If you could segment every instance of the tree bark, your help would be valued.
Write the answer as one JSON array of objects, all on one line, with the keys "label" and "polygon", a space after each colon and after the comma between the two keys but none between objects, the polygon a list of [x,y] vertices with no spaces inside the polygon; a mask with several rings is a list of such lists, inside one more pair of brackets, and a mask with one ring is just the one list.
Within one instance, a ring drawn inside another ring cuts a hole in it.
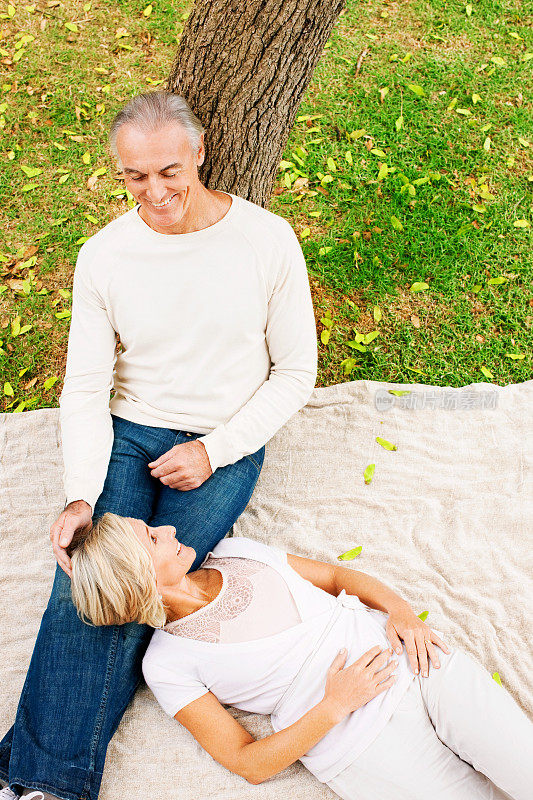
[{"label": "tree bark", "polygon": [[197,0],[187,21],[165,89],[184,97],[205,127],[206,159],[199,172],[200,180],[208,187],[236,194],[264,207],[269,203],[279,163],[299,106],[335,21],[343,8],[345,0]]}]

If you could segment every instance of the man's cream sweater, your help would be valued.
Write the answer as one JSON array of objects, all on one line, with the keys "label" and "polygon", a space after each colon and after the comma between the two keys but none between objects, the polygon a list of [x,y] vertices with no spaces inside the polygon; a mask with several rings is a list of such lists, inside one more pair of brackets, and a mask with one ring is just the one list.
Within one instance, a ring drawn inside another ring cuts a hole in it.
[{"label": "man's cream sweater", "polygon": [[[81,245],[74,274],[72,313],[64,384],[60,400],[60,417],[64,465],[63,477],[67,503],[84,498],[93,509],[104,485],[113,443],[112,414],[148,426],[200,432],[213,471],[258,450],[308,399],[315,385],[317,365],[317,344],[313,309],[305,260],[296,235],[287,220],[235,195],[225,217],[204,230],[174,235],[157,233],[138,215],[138,205],[111,222]],[[116,356],[116,333],[119,337],[123,350]]]}]

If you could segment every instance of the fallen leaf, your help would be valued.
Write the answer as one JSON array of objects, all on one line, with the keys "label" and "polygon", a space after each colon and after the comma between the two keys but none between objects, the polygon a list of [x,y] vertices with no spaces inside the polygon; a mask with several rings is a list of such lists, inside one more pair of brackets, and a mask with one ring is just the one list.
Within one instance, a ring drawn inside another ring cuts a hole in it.
[{"label": "fallen leaf", "polygon": [[373,478],[375,470],[375,464],[371,464],[366,467],[366,468],[364,472],[364,481],[366,485],[370,484]]},{"label": "fallen leaf", "polygon": [[397,446],[392,444],[388,441],[379,436],[377,437],[376,438],[376,442],[382,446],[385,449],[389,451],[395,451],[397,450]]},{"label": "fallen leaf", "polygon": [[419,97],[424,97],[425,93],[423,87],[420,86],[415,84],[408,84],[407,87]]},{"label": "fallen leaf", "polygon": [[362,549],[362,545],[355,548],[346,552],[338,557],[338,560],[349,561],[347,560],[352,560],[361,553]]}]

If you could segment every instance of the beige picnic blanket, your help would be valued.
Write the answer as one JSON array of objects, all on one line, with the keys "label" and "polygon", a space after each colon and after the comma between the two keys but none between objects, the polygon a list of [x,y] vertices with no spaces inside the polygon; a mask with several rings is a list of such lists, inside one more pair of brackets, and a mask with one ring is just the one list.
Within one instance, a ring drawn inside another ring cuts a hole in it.
[{"label": "beige picnic blanket", "polygon": [[[361,555],[346,564],[375,576],[408,598],[417,613],[428,610],[427,623],[444,633],[447,642],[468,651],[491,672],[498,671],[504,686],[528,714],[533,714],[532,589],[532,483],[533,381],[499,388],[486,383],[456,389],[357,381],[315,390],[308,404],[289,421],[268,444],[264,466],[248,508],[235,525],[234,534],[277,545],[293,553],[337,563],[336,556],[362,545]],[[40,622],[52,584],[55,562],[49,541],[49,527],[63,508],[62,461],[57,409],[0,415],[1,481],[1,579],[0,635],[1,639],[0,724],[1,736],[12,724]],[[109,746],[100,797],[105,800],[158,798],[237,800],[252,798],[317,800],[336,796],[298,763],[261,785],[253,786],[219,766],[179,724],[165,715],[145,685],[137,692]],[[257,738],[271,732],[268,718],[232,711]],[[369,464],[376,464],[373,480],[366,485],[362,474]],[[396,445],[397,451],[387,451],[376,442],[376,435]],[[389,393],[391,388],[411,391],[400,398]]]}]

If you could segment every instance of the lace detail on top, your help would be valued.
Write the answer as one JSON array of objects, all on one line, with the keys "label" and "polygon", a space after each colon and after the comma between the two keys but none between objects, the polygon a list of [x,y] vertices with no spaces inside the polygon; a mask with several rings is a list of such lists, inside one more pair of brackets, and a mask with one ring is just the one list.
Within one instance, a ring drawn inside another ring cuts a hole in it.
[{"label": "lace detail on top", "polygon": [[204,563],[203,567],[217,569],[222,573],[223,583],[220,593],[211,603],[186,617],[166,624],[163,629],[171,634],[208,642],[232,642],[253,640],[271,635],[299,623],[301,619],[291,593],[281,575],[267,564],[255,560],[237,557],[223,558],[210,557]]}]

